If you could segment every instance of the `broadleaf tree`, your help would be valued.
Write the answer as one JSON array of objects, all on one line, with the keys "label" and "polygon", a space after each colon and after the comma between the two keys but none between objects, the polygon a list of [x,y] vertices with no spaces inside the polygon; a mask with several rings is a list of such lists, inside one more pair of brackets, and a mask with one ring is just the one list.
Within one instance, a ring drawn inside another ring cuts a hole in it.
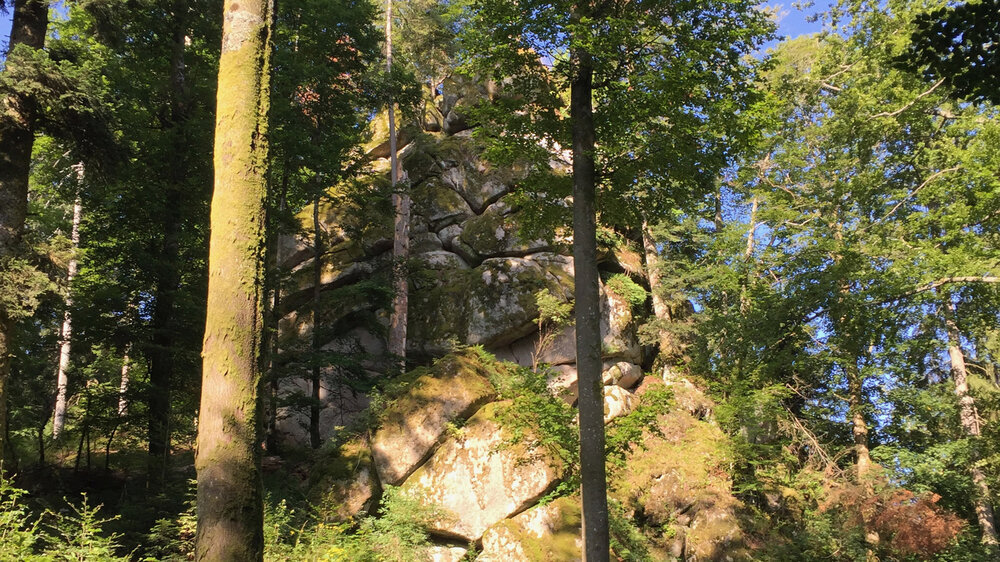
[{"label": "broadleaf tree", "polygon": [[608,560],[609,546],[604,440],[603,401],[596,232],[599,215],[602,223],[641,225],[641,217],[631,216],[641,207],[654,216],[708,189],[742,136],[734,117],[753,100],[755,65],[750,56],[770,33],[771,23],[755,3],[743,1],[669,2],[658,0],[635,2],[604,1],[513,2],[482,0],[471,3],[464,38],[466,69],[472,74],[494,80],[503,87],[497,97],[477,110],[489,157],[504,164],[527,160],[534,171],[524,183],[557,215],[570,194],[567,181],[548,181],[549,189],[539,190],[552,152],[571,146],[576,338],[579,385],[581,482],[583,495],[584,547],[586,560]]}]

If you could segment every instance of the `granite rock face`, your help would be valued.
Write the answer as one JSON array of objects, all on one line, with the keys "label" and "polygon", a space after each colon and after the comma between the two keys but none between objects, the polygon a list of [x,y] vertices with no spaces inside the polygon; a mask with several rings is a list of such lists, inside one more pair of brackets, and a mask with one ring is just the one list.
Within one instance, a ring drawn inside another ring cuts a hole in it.
[{"label": "granite rock face", "polygon": [[580,497],[573,496],[560,498],[548,504],[534,507],[511,518],[502,521],[489,528],[482,537],[483,546],[480,555],[476,558],[477,562],[504,562],[514,560],[532,560],[558,562],[568,562],[580,560],[582,555],[581,518]]},{"label": "granite rock face", "polygon": [[483,405],[496,397],[496,393],[487,377],[477,368],[479,364],[467,355],[451,355],[435,366],[434,372],[417,378],[405,394],[394,401],[383,414],[384,421],[374,437],[372,448],[373,459],[381,482],[388,485],[398,485],[426,458],[445,434],[450,423],[466,419]]},{"label": "granite rock face", "polygon": [[477,542],[490,526],[529,507],[554,486],[562,476],[563,468],[560,461],[539,450],[529,455],[520,447],[506,445],[507,433],[497,420],[499,409],[509,406],[510,402],[497,402],[485,406],[471,418],[456,436],[446,441],[425,464],[412,474],[401,487],[401,491],[444,510],[446,516],[432,523],[430,530],[436,534]]}]

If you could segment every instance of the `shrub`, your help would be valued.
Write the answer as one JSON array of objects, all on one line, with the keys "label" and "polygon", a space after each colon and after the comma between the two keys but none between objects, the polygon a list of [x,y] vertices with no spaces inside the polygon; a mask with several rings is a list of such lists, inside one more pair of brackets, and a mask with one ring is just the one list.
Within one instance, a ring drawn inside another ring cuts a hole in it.
[{"label": "shrub", "polygon": [[644,288],[633,281],[628,275],[622,274],[613,274],[606,282],[606,287],[609,291],[625,301],[633,308],[638,308],[645,304],[648,297],[648,293]]}]

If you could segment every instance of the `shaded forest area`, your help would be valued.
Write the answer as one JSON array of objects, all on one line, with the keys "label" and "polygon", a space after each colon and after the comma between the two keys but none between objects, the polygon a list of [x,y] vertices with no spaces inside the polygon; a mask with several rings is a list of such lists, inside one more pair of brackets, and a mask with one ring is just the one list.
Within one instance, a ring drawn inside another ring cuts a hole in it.
[{"label": "shaded forest area", "polygon": [[[1000,493],[1000,122],[997,115],[1000,2],[842,0],[814,10],[819,33],[789,38],[776,34],[780,10],[745,0],[672,1],[336,0],[209,2],[202,0],[0,0],[0,14],[12,22],[0,74],[0,560],[1000,560],[994,505]],[[487,489],[464,509],[458,488]]]}]

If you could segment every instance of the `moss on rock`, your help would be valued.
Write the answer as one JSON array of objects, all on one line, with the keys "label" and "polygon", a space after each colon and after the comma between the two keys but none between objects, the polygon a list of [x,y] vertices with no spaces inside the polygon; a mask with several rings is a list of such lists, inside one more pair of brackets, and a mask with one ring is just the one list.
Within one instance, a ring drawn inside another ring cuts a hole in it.
[{"label": "moss on rock", "polygon": [[382,422],[373,440],[372,451],[376,468],[383,484],[398,485],[427,457],[431,450],[447,432],[449,424],[467,418],[483,405],[496,397],[496,392],[489,380],[490,367],[479,354],[467,351],[447,356],[435,362],[429,373],[418,378],[380,414]]}]

